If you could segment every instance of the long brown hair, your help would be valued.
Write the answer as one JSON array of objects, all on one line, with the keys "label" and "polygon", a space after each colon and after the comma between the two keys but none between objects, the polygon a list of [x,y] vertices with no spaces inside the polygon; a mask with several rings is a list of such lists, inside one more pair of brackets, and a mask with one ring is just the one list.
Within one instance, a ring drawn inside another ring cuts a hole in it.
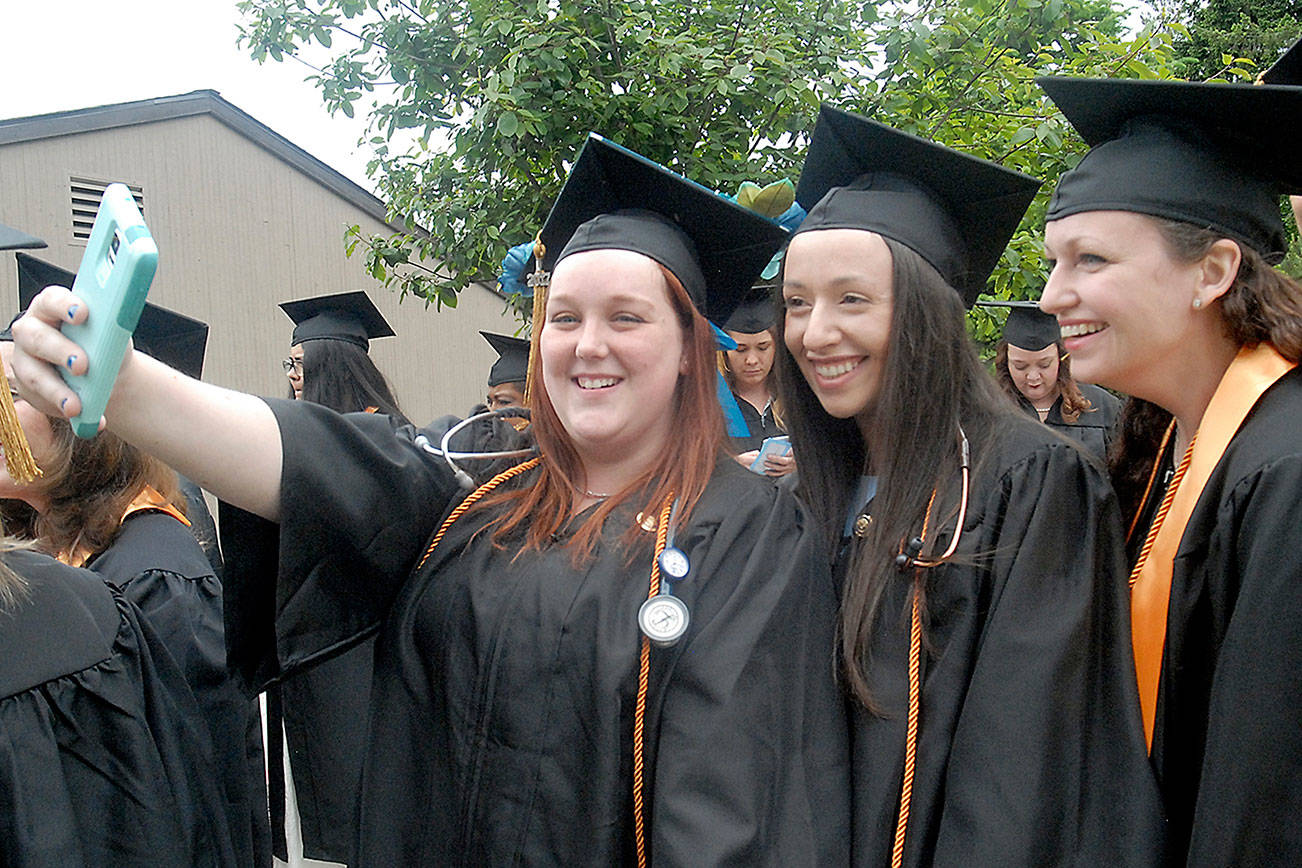
[{"label": "long brown hair", "polygon": [[[1093,410],[1092,404],[1081,392],[1070,372],[1070,357],[1061,341],[1055,343],[1059,360],[1056,384],[1062,398],[1060,413],[1064,421],[1073,424],[1077,422],[1081,413]],[[1024,399],[1014,382],[1009,369],[1008,352],[1009,342],[1001,338],[997,345],[995,358],[996,376],[1000,386],[1006,394],[1016,402]]]},{"label": "long brown hair", "polygon": [[[871,463],[878,479],[871,529],[852,563],[842,594],[840,638],[843,671],[852,694],[867,708],[876,712],[870,674],[870,643],[878,620],[894,614],[879,611],[889,584],[913,580],[894,566],[900,543],[919,534],[933,488],[937,493],[935,518],[952,522],[958,503],[960,448],[957,435],[960,422],[968,438],[975,477],[989,451],[998,420],[1016,415],[979,360],[966,331],[964,307],[958,293],[913,250],[889,239],[884,239],[892,257],[893,308],[889,344],[880,393],[873,412],[871,441],[882,451],[870,456],[855,419],[836,419],[825,412],[785,345],[785,320],[779,319],[778,382],[787,407],[789,428],[800,463],[797,491],[826,533],[832,551],[837,551],[855,482]],[[925,619],[925,585],[918,592]]]},{"label": "long brown hair", "polygon": [[55,556],[81,547],[96,554],[108,547],[119,531],[124,512],[147,484],[184,515],[186,501],[180,493],[176,473],[168,466],[109,432],[102,431],[89,440],[77,438],[66,420],[48,416],[53,437],[51,456],[45,459],[43,469],[45,475],[35,484],[48,500],[48,509],[33,516],[30,532],[41,549]]},{"label": "long brown hair", "polygon": [[[1283,356],[1293,362],[1302,361],[1302,287],[1294,279],[1272,267],[1258,251],[1239,243],[1241,254],[1240,266],[1231,286],[1221,297],[1220,306],[1225,332],[1237,346],[1253,346],[1267,341]],[[1119,418],[1117,436],[1109,453],[1108,464],[1123,512],[1127,519],[1142,506],[1140,502],[1154,463],[1159,460],[1158,449],[1162,435],[1171,419],[1171,412],[1149,402],[1131,398],[1124,405]],[[1147,217],[1155,223],[1172,258],[1187,264],[1197,262],[1205,256],[1213,243],[1224,237],[1212,230],[1185,222]]]},{"label": "long brown hair", "polygon": [[[765,378],[765,387],[770,396],[770,408],[774,421],[778,427],[785,430],[785,419],[782,407],[782,403],[778,396],[777,376],[776,372],[777,342],[777,328],[764,329],[774,342],[774,362]],[[728,358],[728,350],[718,350],[716,354],[717,358],[717,369],[723,376],[726,384],[730,390],[736,392],[736,374],[732,371]]]},{"label": "long brown hair", "polygon": [[[720,454],[723,435],[722,414],[717,400],[714,366],[714,336],[708,322],[695,308],[678,278],[661,265],[669,301],[682,327],[688,370],[681,376],[671,409],[676,437],[672,449],[662,450],[659,460],[623,490],[601,502],[570,542],[576,563],[590,555],[608,517],[617,506],[650,487],[651,493],[641,509],[645,515],[658,515],[663,502],[672,492],[679,500],[679,521],[685,521],[706,487]],[[506,505],[506,512],[492,522],[494,540],[500,544],[517,528],[526,528],[523,549],[540,550],[571,518],[574,493],[580,489],[582,462],[551,401],[539,365],[530,371],[532,430],[542,458],[536,479],[525,487],[490,493],[475,508]],[[645,534],[633,525],[625,538],[630,543]]]}]

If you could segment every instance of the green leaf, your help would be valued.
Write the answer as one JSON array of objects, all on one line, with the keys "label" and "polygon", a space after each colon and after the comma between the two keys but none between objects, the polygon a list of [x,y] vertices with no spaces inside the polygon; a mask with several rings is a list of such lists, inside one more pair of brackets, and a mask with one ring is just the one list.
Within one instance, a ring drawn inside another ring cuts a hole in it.
[{"label": "green leaf", "polygon": [[510,137],[515,136],[519,128],[519,120],[517,116],[514,112],[505,112],[499,117],[496,127],[498,135]]}]

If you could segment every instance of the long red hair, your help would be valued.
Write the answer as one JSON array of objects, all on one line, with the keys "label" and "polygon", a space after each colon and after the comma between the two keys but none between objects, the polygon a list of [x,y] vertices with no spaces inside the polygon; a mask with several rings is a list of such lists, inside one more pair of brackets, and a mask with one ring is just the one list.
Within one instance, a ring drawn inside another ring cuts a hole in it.
[{"label": "long red hair", "polygon": [[[662,451],[658,460],[624,489],[603,501],[570,541],[577,563],[589,556],[612,510],[650,487],[651,494],[640,510],[645,515],[659,515],[664,500],[672,494],[679,499],[679,521],[684,523],[705,489],[720,454],[725,429],[717,396],[714,335],[708,321],[697,311],[678,278],[661,264],[669,301],[682,327],[688,369],[680,378],[671,409],[677,438]],[[534,483],[515,490],[496,491],[482,499],[475,509],[504,505],[506,512],[491,523],[494,541],[499,543],[520,526],[527,528],[523,550],[540,549],[569,522],[582,473],[579,453],[551,403],[539,364],[531,372],[530,383],[532,429],[542,457]],[[633,544],[643,532],[633,525],[626,535],[626,541]]]}]

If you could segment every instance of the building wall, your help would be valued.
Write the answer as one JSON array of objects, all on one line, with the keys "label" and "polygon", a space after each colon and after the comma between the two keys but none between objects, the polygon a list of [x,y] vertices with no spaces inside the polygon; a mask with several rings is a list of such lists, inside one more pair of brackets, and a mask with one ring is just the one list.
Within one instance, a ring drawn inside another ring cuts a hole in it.
[{"label": "building wall", "polygon": [[[212,116],[194,116],[0,145],[0,222],[45,239],[50,247],[29,253],[75,272],[85,244],[72,238],[69,178],[123,182],[143,188],[144,214],[160,249],[159,266],[149,297],[152,302],[210,323],[204,380],[255,394],[284,395],[288,386],[280,362],[287,354],[292,323],[277,306],[277,302],[364,288],[399,335],[372,342],[371,356],[389,379],[404,410],[419,425],[447,412],[462,414],[482,397],[488,368],[497,357],[477,331],[515,332],[516,322],[503,312],[503,300],[483,285],[464,291],[456,309],[438,312],[414,297],[403,301],[365,273],[361,255],[350,259],[344,254],[344,227],[357,222],[365,232],[389,232],[384,224]],[[0,261],[0,314],[7,320],[17,308],[16,271],[11,254]]]}]

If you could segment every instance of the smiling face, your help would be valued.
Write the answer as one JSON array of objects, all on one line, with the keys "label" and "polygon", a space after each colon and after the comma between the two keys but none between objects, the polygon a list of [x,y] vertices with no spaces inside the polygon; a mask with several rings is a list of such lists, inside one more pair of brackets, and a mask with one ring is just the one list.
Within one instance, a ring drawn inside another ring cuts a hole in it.
[{"label": "smiling face", "polygon": [[822,406],[832,417],[866,419],[871,413],[881,390],[889,347],[893,305],[893,271],[891,254],[880,235],[863,230],[829,229],[800,233],[791,240],[786,257],[783,292],[785,308],[785,343]]},{"label": "smiling face", "polygon": [[1172,369],[1184,348],[1202,343],[1194,324],[1193,301],[1200,287],[1198,263],[1183,263],[1172,257],[1156,223],[1146,216],[1120,211],[1090,211],[1068,216],[1046,224],[1045,251],[1052,269],[1039,306],[1059,319],[1064,349],[1070,354],[1075,377],[1153,400],[1180,379],[1180,372]]},{"label": "smiling face", "polygon": [[1057,382],[1060,362],[1056,343],[1037,351],[1028,350],[1009,344],[1007,348],[1007,363],[1010,376],[1017,390],[1038,409],[1048,406],[1058,397],[1059,387]]},{"label": "smiling face", "polygon": [[773,365],[775,349],[773,331],[765,330],[754,334],[731,331],[726,332],[737,344],[736,350],[727,350],[728,367],[732,374],[737,388],[742,390],[764,386]]},{"label": "smiling face", "polygon": [[681,376],[687,369],[683,329],[669,299],[666,281],[657,264],[646,256],[626,250],[595,250],[569,255],[555,267],[547,299],[545,319],[539,342],[543,382],[550,401],[585,465],[591,462],[643,464],[659,455],[669,440],[675,394]]}]

